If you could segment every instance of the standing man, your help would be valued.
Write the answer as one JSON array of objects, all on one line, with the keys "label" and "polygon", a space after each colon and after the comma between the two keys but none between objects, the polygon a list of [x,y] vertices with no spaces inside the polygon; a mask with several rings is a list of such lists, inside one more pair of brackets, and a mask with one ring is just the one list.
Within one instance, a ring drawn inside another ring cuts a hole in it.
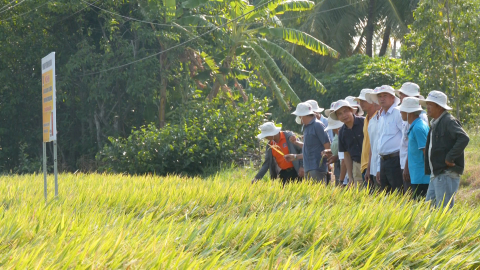
[{"label": "standing man", "polygon": [[[303,162],[298,160],[288,161],[284,158],[284,155],[291,154],[295,156],[301,153],[301,149],[297,147],[289,141],[289,137],[293,136],[293,133],[289,131],[281,131],[281,128],[275,126],[274,122],[267,122],[260,126],[261,133],[257,136],[260,140],[266,138],[269,142],[266,148],[265,155],[265,160],[260,170],[257,174],[252,182],[253,183],[263,178],[266,172],[270,169],[270,175],[271,179],[275,179],[279,176],[283,185],[284,185],[293,180],[298,180],[304,176]],[[280,169],[280,171],[277,175],[277,165]]]},{"label": "standing man", "polygon": [[372,93],[375,91],[371,89],[362,89],[360,95],[355,99],[360,105],[363,111],[367,112],[367,116],[365,117],[363,130],[364,138],[362,145],[361,168],[362,176],[366,186],[371,190],[374,188],[375,184],[372,177],[370,177],[370,171],[369,167],[371,150],[370,137],[368,130],[369,123],[371,118],[376,114],[378,105],[374,103],[372,104],[367,101],[366,96],[367,93]]},{"label": "standing man", "polygon": [[459,186],[460,176],[463,172],[465,167],[464,150],[467,146],[469,142],[469,137],[461,126],[460,122],[447,111],[453,109],[447,105],[447,96],[443,93],[439,91],[431,91],[426,100],[420,101],[421,105],[426,105],[428,115],[433,119],[431,123],[431,128],[427,138],[425,158],[425,174],[431,175],[426,201],[433,201],[437,207],[441,206],[446,207],[447,203],[451,209],[454,204],[454,196],[457,191]]},{"label": "standing man", "polygon": [[396,108],[400,110],[402,117],[402,119],[408,123],[409,129],[407,133],[408,139],[408,163],[406,168],[404,169],[410,171],[411,191],[413,194],[413,198],[418,199],[426,196],[430,180],[430,176],[425,174],[425,166],[424,159],[425,147],[429,130],[428,124],[421,119],[420,116],[423,112],[423,111],[418,98],[412,97],[405,97],[402,102],[401,106]]},{"label": "standing man", "polygon": [[[334,134],[334,138],[331,145],[331,155],[327,154],[328,158],[328,163],[334,165],[334,170],[333,168],[335,179],[335,186],[340,186],[343,184],[343,180],[344,179],[340,180],[340,175],[341,167],[340,160],[338,156],[339,153],[338,148],[338,136],[340,128],[344,125],[341,121],[335,120],[333,120],[330,116],[328,119],[328,125],[326,129],[326,131],[328,130],[332,130]],[[328,150],[324,151],[327,152]]]},{"label": "standing man", "polygon": [[327,184],[327,158],[322,158],[322,152],[326,149],[330,149],[330,140],[328,135],[325,131],[325,126],[318,120],[316,118],[311,105],[305,102],[297,105],[296,110],[292,114],[299,116],[304,126],[303,132],[304,138],[304,142],[302,152],[303,154],[295,156],[291,154],[285,156],[287,161],[292,161],[296,159],[303,159],[304,167],[307,178],[312,179],[317,182],[323,182]]},{"label": "standing man", "polygon": [[344,159],[349,177],[349,184],[358,187],[362,187],[364,183],[361,171],[361,161],[362,145],[364,137],[363,130],[365,117],[355,115],[356,110],[347,100],[340,100],[336,102],[334,111],[329,116],[334,120],[339,120],[344,123],[344,126],[340,128],[339,135],[339,152],[344,152]]},{"label": "standing man", "polygon": [[371,100],[380,105],[383,109],[380,117],[379,136],[377,146],[379,157],[377,159],[381,166],[377,169],[377,181],[380,182],[382,190],[386,190],[387,194],[394,191],[403,192],[403,175],[400,162],[400,148],[402,136],[403,122],[400,113],[400,111],[395,109],[400,102],[399,98],[395,96],[395,90],[390,86],[385,85],[375,89],[374,93],[369,93],[367,94]]},{"label": "standing man", "polygon": [[[407,121],[404,121],[404,124],[402,132],[402,143],[400,149],[400,156],[401,168],[403,171],[403,176],[404,184],[403,182],[404,189],[404,193],[407,193],[410,189],[411,185],[411,181],[408,166],[408,160],[407,156],[408,152],[408,133],[410,126]],[[420,93],[420,89],[418,85],[410,82],[405,82],[399,90],[394,90],[400,99],[400,102],[403,102],[403,99],[407,97],[415,97],[419,99],[425,99]],[[425,113],[423,111],[420,115],[420,119],[424,121],[428,126],[428,119]]]},{"label": "standing man", "polygon": [[381,187],[380,183],[376,180],[376,176],[378,169],[380,165],[378,159],[378,143],[379,127],[380,115],[382,111],[381,107],[372,100],[371,100],[369,92],[366,95],[366,101],[370,104],[375,108],[375,112],[370,119],[368,123],[368,134],[370,141],[369,162],[367,167],[366,178],[368,177],[369,184],[371,184],[379,188]]},{"label": "standing man", "polygon": [[[324,116],[320,113],[324,111],[324,108],[320,108],[318,105],[317,101],[313,100],[309,100],[305,102],[308,103],[312,106],[312,109],[314,112],[317,120],[319,120],[326,126],[324,127],[328,127],[328,119],[324,117]],[[332,130],[328,130],[327,133],[329,136],[331,142],[333,139],[333,134]],[[296,123],[298,124],[302,124],[300,117],[297,116],[296,119]]]}]

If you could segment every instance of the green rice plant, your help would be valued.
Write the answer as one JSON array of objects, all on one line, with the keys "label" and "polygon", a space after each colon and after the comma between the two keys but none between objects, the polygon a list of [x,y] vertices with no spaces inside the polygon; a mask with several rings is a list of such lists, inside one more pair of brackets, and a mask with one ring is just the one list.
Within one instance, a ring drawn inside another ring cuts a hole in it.
[{"label": "green rice plant", "polygon": [[[480,266],[480,213],[466,202],[457,202],[453,210],[435,209],[424,202],[411,200],[401,195],[369,194],[366,190],[345,189],[311,183],[289,184],[284,187],[277,181],[260,181],[252,185],[249,180],[253,177],[253,171],[235,168],[205,179],[174,176],[160,177],[152,175],[138,176],[99,174],[59,174],[59,197],[43,201],[43,175],[0,176],[0,269],[62,269],[83,268],[140,269],[373,269],[415,268],[472,269]],[[49,185],[53,184],[50,176]]]}]

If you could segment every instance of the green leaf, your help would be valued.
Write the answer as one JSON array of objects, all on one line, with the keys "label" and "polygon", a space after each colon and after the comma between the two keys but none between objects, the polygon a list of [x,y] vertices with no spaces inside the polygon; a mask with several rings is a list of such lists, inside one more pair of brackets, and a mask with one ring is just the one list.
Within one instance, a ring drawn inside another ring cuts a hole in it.
[{"label": "green leaf", "polygon": [[276,15],[280,15],[286,13],[284,12],[293,11],[297,11],[295,12],[312,10],[315,5],[315,3],[311,1],[305,0],[289,0],[283,2],[276,7],[275,10],[274,14]]},{"label": "green leaf", "polygon": [[284,28],[265,28],[260,30],[259,29],[259,33],[270,36],[281,38],[286,41],[297,45],[302,46],[316,53],[323,55],[329,55],[333,57],[338,57],[338,52],[324,43],[312,36],[302,31],[294,29]]}]

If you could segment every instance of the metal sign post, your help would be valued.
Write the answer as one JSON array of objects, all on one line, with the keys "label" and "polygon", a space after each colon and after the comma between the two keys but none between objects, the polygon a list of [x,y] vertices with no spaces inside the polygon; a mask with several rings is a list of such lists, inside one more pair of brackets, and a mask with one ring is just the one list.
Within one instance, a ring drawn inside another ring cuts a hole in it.
[{"label": "metal sign post", "polygon": [[54,151],[54,164],[55,186],[55,197],[58,197],[57,158],[57,141],[56,118],[56,90],[55,67],[55,52],[53,52],[42,59],[42,103],[43,133],[43,162],[44,184],[44,194],[46,202],[47,200],[47,161],[46,152],[47,142],[53,141]]}]

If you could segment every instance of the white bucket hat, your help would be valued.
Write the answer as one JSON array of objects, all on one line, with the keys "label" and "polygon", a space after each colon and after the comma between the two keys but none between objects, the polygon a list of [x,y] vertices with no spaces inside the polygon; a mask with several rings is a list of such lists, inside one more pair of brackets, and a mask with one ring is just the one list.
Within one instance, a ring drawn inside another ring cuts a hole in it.
[{"label": "white bucket hat", "polygon": [[420,99],[424,99],[424,98],[420,93],[420,88],[417,84],[410,82],[405,82],[399,90],[395,90],[395,92],[397,95],[397,96],[401,93],[409,97],[417,97]]},{"label": "white bucket hat", "polygon": [[326,109],[324,112],[325,116],[328,118],[331,113],[332,111],[333,113],[334,107],[336,102],[332,102],[330,106],[330,109]]},{"label": "white bucket hat", "polygon": [[366,94],[368,93],[372,93],[375,91],[372,89],[362,89],[359,96],[356,98],[354,99],[358,102],[360,102],[360,100],[362,100],[366,101],[370,103],[366,98]]},{"label": "white bucket hat", "polygon": [[366,96],[367,101],[371,100],[372,101],[377,104],[379,104],[378,101],[378,97],[377,95],[381,93],[386,93],[390,94],[395,97],[395,103],[393,104],[398,104],[400,103],[400,99],[395,95],[395,91],[391,86],[385,85],[383,85],[380,87],[375,88],[373,93],[367,93]]},{"label": "white bucket hat", "polygon": [[324,111],[324,108],[320,108],[318,105],[317,101],[313,100],[309,100],[305,102],[308,103],[312,106],[312,110],[315,112],[320,113]]},{"label": "white bucket hat", "polygon": [[451,110],[453,109],[449,106],[447,104],[448,99],[446,95],[440,91],[434,90],[430,92],[425,100],[420,100],[420,104],[425,107],[427,103],[425,102],[431,102],[435,103],[440,106],[447,110]]},{"label": "white bucket hat", "polygon": [[297,105],[296,109],[292,114],[299,116],[305,116],[309,115],[314,114],[313,108],[312,107],[309,103],[305,102],[302,102]]},{"label": "white bucket hat", "polygon": [[364,112],[361,107],[358,101],[356,101],[356,98],[352,96],[347,96],[345,100],[350,103],[351,106],[355,108],[357,108],[357,110],[356,114],[360,116],[364,115]]},{"label": "white bucket hat", "polygon": [[258,139],[262,139],[268,136],[274,136],[278,134],[281,130],[281,128],[276,126],[275,125],[273,122],[267,122],[263,124],[258,128],[262,131],[261,132],[257,137]]},{"label": "white bucket hat", "polygon": [[344,123],[340,121],[332,119],[331,117],[328,117],[328,125],[325,129],[325,131],[332,130],[340,128],[344,125]]},{"label": "white bucket hat", "polygon": [[404,97],[402,104],[395,108],[402,112],[411,113],[423,110],[420,104],[420,100],[418,98],[414,97],[406,97],[405,99]]},{"label": "white bucket hat", "polygon": [[337,101],[334,107],[334,110],[330,113],[329,118],[332,118],[334,120],[338,120],[338,118],[336,114],[336,111],[343,107],[348,107],[354,110],[358,109],[354,107],[347,101],[345,100],[340,100],[338,101]]}]

